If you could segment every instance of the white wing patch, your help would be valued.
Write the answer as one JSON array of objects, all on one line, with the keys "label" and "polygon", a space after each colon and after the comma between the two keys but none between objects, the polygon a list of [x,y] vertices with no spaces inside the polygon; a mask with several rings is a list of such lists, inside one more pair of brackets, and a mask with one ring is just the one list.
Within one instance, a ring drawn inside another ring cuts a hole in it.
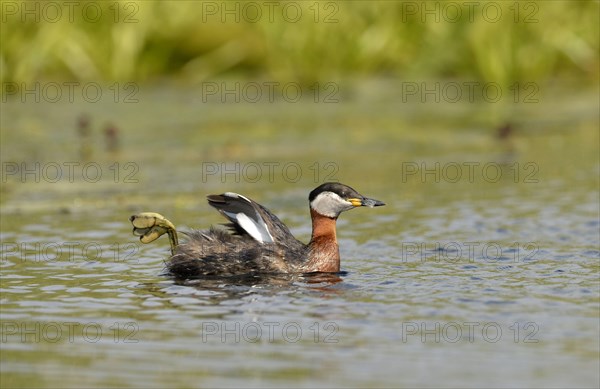
[{"label": "white wing patch", "polygon": [[[249,234],[252,238],[261,243],[273,243],[274,240],[268,229],[268,227],[257,212],[255,210],[255,215],[258,222],[244,213],[235,213],[223,211],[231,220],[233,220]],[[234,198],[240,198],[246,201],[251,205],[251,201],[247,198],[236,193],[228,192],[223,195]]]},{"label": "white wing patch", "polygon": [[236,214],[236,219],[239,225],[251,236],[256,240],[262,243],[272,243],[274,242],[273,238],[269,232],[267,226],[264,222],[257,223],[252,219],[246,215],[242,213]]}]

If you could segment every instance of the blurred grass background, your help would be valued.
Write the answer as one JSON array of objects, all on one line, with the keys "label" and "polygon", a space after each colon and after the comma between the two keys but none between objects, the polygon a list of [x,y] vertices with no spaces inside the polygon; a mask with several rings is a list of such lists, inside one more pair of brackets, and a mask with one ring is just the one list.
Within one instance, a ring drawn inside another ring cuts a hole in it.
[{"label": "blurred grass background", "polygon": [[[197,82],[216,77],[268,78],[274,80],[308,83],[349,77],[458,78],[506,84],[519,81],[544,82],[558,78],[580,85],[598,82],[600,31],[598,21],[600,9],[598,1],[553,1],[437,2],[367,1],[330,2],[297,1],[293,2],[254,2],[140,1],[74,2],[72,17],[63,2],[19,2],[2,0],[1,9],[0,82],[30,82],[38,80],[150,81],[167,78]],[[57,18],[56,9],[48,3],[59,4],[62,16]]]}]

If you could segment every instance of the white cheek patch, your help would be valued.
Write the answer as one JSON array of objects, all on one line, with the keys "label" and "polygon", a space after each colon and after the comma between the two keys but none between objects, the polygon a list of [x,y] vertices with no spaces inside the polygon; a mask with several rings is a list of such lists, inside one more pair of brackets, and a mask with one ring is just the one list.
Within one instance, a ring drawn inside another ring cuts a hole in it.
[{"label": "white cheek patch", "polygon": [[343,199],[338,195],[332,192],[327,191],[321,193],[312,201],[310,205],[313,210],[322,215],[333,218],[338,216],[342,212],[353,208],[351,203]]}]

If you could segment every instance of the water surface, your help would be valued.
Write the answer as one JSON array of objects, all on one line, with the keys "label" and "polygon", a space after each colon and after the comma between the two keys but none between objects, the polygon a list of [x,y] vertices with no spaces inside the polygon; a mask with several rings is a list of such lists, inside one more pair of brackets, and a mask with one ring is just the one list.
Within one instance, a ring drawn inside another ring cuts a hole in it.
[{"label": "water surface", "polygon": [[[598,387],[599,383],[599,187],[597,92],[592,91],[528,106],[497,107],[484,104],[401,104],[391,90],[366,86],[355,89],[336,104],[290,103],[229,104],[203,103],[194,89],[165,86],[141,88],[138,104],[4,102],[2,119],[1,340],[2,386],[71,387],[242,387],[390,387],[407,386]],[[338,223],[343,273],[335,277],[277,277],[253,280],[206,280],[182,284],[162,275],[168,252],[167,238],[144,246],[132,235],[128,215],[140,211],[157,211],[167,216],[182,230],[223,222],[204,200],[205,194],[239,191],[269,207],[305,242],[311,236],[306,194],[325,180],[338,180],[387,203],[387,207],[355,210],[342,215]],[[109,120],[119,128],[119,151],[106,151],[101,128]],[[82,112],[92,119],[92,142],[78,136],[73,123]],[[514,130],[501,140],[496,135],[502,114]]]}]

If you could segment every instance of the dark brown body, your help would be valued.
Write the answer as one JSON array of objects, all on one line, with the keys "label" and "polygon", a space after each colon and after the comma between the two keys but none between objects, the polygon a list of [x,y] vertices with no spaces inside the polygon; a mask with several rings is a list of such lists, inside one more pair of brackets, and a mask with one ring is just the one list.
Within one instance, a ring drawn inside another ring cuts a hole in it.
[{"label": "dark brown body", "polygon": [[194,231],[188,234],[188,241],[179,245],[175,253],[166,264],[170,273],[183,278],[191,278],[201,276],[227,276],[251,273],[299,273],[322,272],[340,272],[339,248],[336,237],[336,219],[322,216],[311,210],[313,218],[313,232],[310,244],[306,245],[295,239],[286,239],[281,243],[259,243],[246,234],[233,234],[226,230],[213,228],[207,231]]},{"label": "dark brown body", "polygon": [[232,223],[226,225],[230,230],[212,228],[206,231],[196,231],[186,234],[189,239],[183,244],[174,245],[173,254],[166,266],[170,273],[181,278],[191,278],[205,276],[228,276],[252,273],[302,273],[323,272],[334,273],[340,271],[340,256],[336,233],[336,221],[341,212],[360,206],[372,207],[385,205],[383,202],[365,197],[346,185],[335,183],[325,183],[316,188],[309,194],[310,214],[312,222],[312,236],[308,245],[297,240],[283,223],[265,207],[241,195],[229,192],[218,195],[208,195],[208,202]]}]

